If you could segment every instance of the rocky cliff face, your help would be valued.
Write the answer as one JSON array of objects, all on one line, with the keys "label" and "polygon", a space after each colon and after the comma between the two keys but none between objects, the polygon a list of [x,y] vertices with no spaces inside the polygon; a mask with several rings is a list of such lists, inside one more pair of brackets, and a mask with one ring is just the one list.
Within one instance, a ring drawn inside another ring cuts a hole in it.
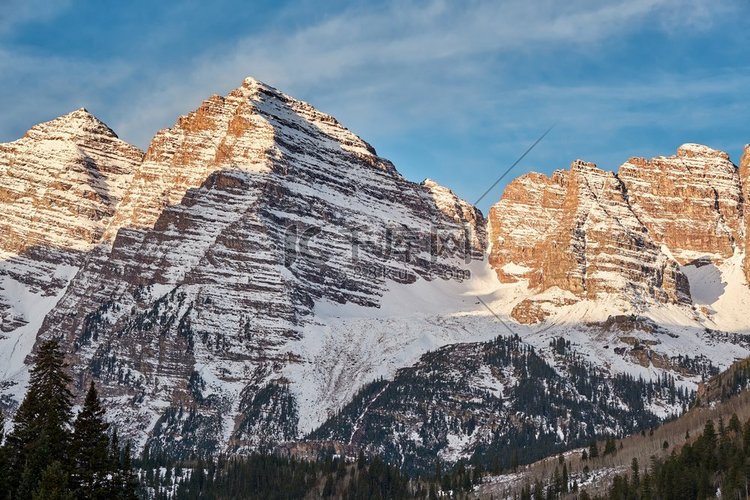
[{"label": "rocky cliff face", "polygon": [[750,242],[750,144],[745,146],[744,152],[741,159],[739,172],[742,184],[742,195],[744,211],[744,219],[745,225],[744,229],[745,253],[745,260],[744,265],[747,282],[750,283],[750,247],[749,240]]},{"label": "rocky cliff face", "polygon": [[[744,248],[742,167],[739,171],[725,153],[694,144],[680,146],[675,156],[648,159],[632,158],[622,165],[617,174],[606,173],[590,164],[575,161],[569,172],[558,171],[550,177],[529,173],[510,184],[499,203],[492,207],[489,218],[490,259],[501,281],[512,282],[527,279],[530,288],[544,291],[557,287],[571,295],[559,294],[556,300],[596,299],[604,294],[616,294],[634,304],[642,304],[644,299],[661,303],[689,303],[689,282],[679,267],[694,262],[719,264]],[[519,304],[513,316],[521,322],[535,322],[546,318],[545,307],[550,301],[548,293],[545,297],[533,297]]]},{"label": "rocky cliff face", "polygon": [[654,158],[650,160],[642,158],[632,158],[621,166],[618,174],[626,189],[632,211],[647,229],[655,243],[666,246],[677,261],[683,264],[700,258],[718,261],[731,257],[736,249],[742,246],[741,225],[743,214],[742,191],[737,167],[730,161],[726,153],[695,144],[687,144],[680,147],[675,156]]},{"label": "rocky cliff face", "polygon": [[677,264],[666,256],[632,208],[628,189],[622,178],[580,160],[573,163],[569,171],[557,171],[549,178],[539,174],[528,174],[511,183],[500,202],[491,208],[489,219],[490,259],[501,281],[510,282],[527,279],[530,288],[543,291],[555,288],[567,292],[556,296],[532,297],[519,303],[513,313],[515,319],[524,323],[540,321],[546,317],[545,306],[553,307],[583,299],[595,300],[614,293],[627,300],[639,300],[644,297],[663,302],[687,302],[689,291],[687,281],[680,271]]},{"label": "rocky cliff face", "polygon": [[[524,369],[486,362],[498,344],[483,343],[509,331],[522,334],[523,344],[512,348],[524,360],[535,347],[548,382],[570,389],[579,361],[601,366],[600,381],[625,371],[647,377],[679,374],[687,391],[702,376],[701,367],[719,368],[750,352],[745,317],[736,317],[738,335],[719,332],[713,321],[742,301],[719,306],[723,283],[745,246],[749,152],[736,170],[725,154],[695,145],[682,146],[675,157],[629,160],[616,175],[579,160],[550,177],[530,173],[512,182],[486,222],[480,211],[429,179],[418,185],[403,178],[390,163],[332,117],[251,78],[226,96],[212,96],[171,128],[158,132],[145,154],[119,140],[110,129],[82,109],[32,129],[22,140],[0,146],[0,252],[0,405],[11,412],[22,397],[37,338],[62,338],[79,391],[95,379],[111,416],[140,445],[172,453],[243,451],[299,438],[328,421],[315,436],[349,440],[405,460],[398,443],[410,446],[415,461],[436,454],[463,456],[497,445],[525,424],[498,399],[488,398],[479,419],[459,418],[480,382],[513,388]],[[576,350],[573,370],[555,370],[564,360],[548,348],[553,326]],[[595,420],[570,416],[577,408],[561,408],[557,423],[544,423],[550,443],[559,435],[552,427],[593,425]],[[384,399],[356,407],[356,390],[385,376]],[[376,432],[384,417],[394,429],[407,424],[431,441]],[[410,405],[427,408],[439,398],[448,428],[427,413],[415,415]],[[717,306],[710,319],[694,308],[689,290],[702,287],[701,305]],[[673,396],[657,395],[649,419],[664,417]],[[539,415],[525,402],[517,407],[531,423]],[[590,323],[596,311],[605,311],[619,320]],[[419,381],[420,393],[401,401],[412,381]],[[572,309],[564,329],[552,313]],[[346,420],[327,418],[351,402]],[[748,288],[732,275],[733,294]],[[435,387],[434,367],[448,377]],[[564,447],[585,434],[555,443]],[[453,344],[434,356],[425,353]],[[658,324],[665,310],[667,326]]]},{"label": "rocky cliff face", "polygon": [[3,381],[0,386],[12,391],[24,384],[23,358],[30,351],[42,320],[67,286],[71,277],[93,248],[101,242],[136,167],[144,153],[117,138],[114,132],[83,108],[69,114],[34,127],[22,138],[14,142],[0,145],[0,291],[0,371]]},{"label": "rocky cliff face", "polygon": [[[460,275],[457,271],[484,248],[484,220],[478,211],[434,183],[416,185],[402,178],[389,162],[378,157],[373,149],[331,117],[250,78],[226,97],[212,97],[170,129],[158,133],[137,170],[106,235],[114,234],[111,250],[94,252],[41,327],[41,337],[63,336],[71,346],[79,385],[94,376],[111,399],[126,402],[117,408],[136,431],[148,432],[157,420],[154,444],[169,449],[195,445],[179,438],[194,429],[201,447],[215,450],[229,442],[236,446],[254,446],[264,441],[296,438],[297,422],[281,369],[299,360],[288,344],[300,338],[305,324],[314,321],[313,304],[320,300],[377,307],[388,282],[408,283]],[[258,414],[278,416],[267,425],[258,425]]]}]

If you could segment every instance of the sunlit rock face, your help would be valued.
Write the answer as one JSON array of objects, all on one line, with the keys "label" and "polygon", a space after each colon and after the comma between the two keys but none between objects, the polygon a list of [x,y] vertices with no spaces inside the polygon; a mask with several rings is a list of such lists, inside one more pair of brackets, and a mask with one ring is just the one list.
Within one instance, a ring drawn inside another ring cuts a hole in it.
[{"label": "sunlit rock face", "polygon": [[736,248],[741,248],[742,234],[742,191],[739,172],[726,153],[695,144],[685,144],[679,148],[676,155],[651,159],[633,158],[620,167],[619,176],[625,186],[633,212],[648,230],[653,240],[660,245],[665,245],[677,261],[684,264],[699,258],[707,258],[718,262],[732,256]]},{"label": "sunlit rock face", "polygon": [[[291,344],[300,339],[306,326],[315,322],[314,307],[317,301],[378,307],[389,284],[462,278],[471,259],[482,258],[485,247],[485,222],[480,212],[431,180],[418,185],[403,178],[389,161],[378,157],[374,149],[327,114],[249,78],[225,97],[213,96],[171,128],[158,132],[143,157],[133,148],[133,164],[109,171],[122,174],[112,206],[103,204],[100,226],[92,227],[87,241],[103,244],[89,252],[55,306],[44,314],[39,338],[59,337],[65,339],[79,388],[94,377],[128,433],[161,448],[178,452],[198,448],[213,450],[259,446],[262,442],[297,438],[298,430],[293,400],[281,371],[300,360]],[[179,438],[193,432],[192,440]]]},{"label": "sunlit rock face", "polygon": [[80,109],[51,121],[33,127],[20,140],[0,145],[0,173],[3,181],[0,187],[0,249],[4,255],[17,255],[34,247],[42,247],[71,250],[86,250],[100,241],[118,206],[143,155],[141,151],[117,138],[114,132],[84,109]]},{"label": "sunlit rock face", "polygon": [[[662,251],[660,241],[638,215],[632,204],[633,199],[623,176],[601,170],[596,165],[578,160],[573,163],[569,171],[557,171],[550,177],[532,173],[521,177],[509,185],[500,201],[490,210],[489,223],[490,261],[502,282],[527,280],[530,288],[542,291],[554,288],[569,292],[570,296],[556,298],[553,302],[568,303],[577,298],[594,300],[608,294],[616,294],[626,300],[641,300],[645,297],[656,302],[689,302],[689,287],[677,264]],[[531,323],[542,320],[546,315],[535,301],[550,303],[550,296],[528,299],[517,306],[513,316],[522,323]]]},{"label": "sunlit rock face", "polygon": [[103,235],[111,223],[118,206],[143,155],[141,151],[119,139],[114,132],[83,108],[51,121],[34,126],[21,138],[13,142],[0,145],[0,378],[11,380],[5,384],[10,390],[22,386],[24,380],[15,380],[16,374],[23,369],[23,360],[34,344],[36,333],[43,318],[66,288],[71,278],[86,259],[87,254],[104,241]]},{"label": "sunlit rock face", "polygon": [[742,192],[744,223],[745,223],[744,232],[745,256],[744,267],[747,281],[750,283],[750,145],[746,145],[744,151],[740,164],[739,174],[742,182]]}]

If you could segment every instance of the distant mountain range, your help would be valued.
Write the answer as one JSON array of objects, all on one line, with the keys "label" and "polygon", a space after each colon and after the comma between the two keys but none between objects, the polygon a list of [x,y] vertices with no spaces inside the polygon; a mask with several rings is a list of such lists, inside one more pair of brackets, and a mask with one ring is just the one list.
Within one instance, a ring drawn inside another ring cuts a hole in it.
[{"label": "distant mountain range", "polygon": [[674,156],[628,159],[615,174],[580,160],[549,177],[531,172],[511,182],[488,216],[435,182],[412,183],[337,120],[250,77],[225,97],[214,96],[155,136],[145,153],[119,139],[111,129],[83,109],[31,128],[20,140],[0,145],[0,406],[11,415],[24,394],[35,345],[43,338],[62,338],[79,397],[93,379],[120,431],[143,448],[182,457],[192,453],[242,453],[278,445],[291,449],[319,442],[364,449],[415,472],[431,469],[436,456],[449,463],[466,458],[489,466],[531,461],[604,435],[633,432],[685,411],[701,381],[750,355],[749,229],[750,147],[736,167],[725,153],[695,144],[681,145]]}]

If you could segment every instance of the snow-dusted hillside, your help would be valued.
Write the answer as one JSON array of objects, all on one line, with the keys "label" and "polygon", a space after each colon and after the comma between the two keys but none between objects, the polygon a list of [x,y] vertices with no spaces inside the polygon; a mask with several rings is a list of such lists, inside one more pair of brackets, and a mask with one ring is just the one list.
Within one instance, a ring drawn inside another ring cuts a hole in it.
[{"label": "snow-dusted hillside", "polygon": [[112,217],[143,155],[141,151],[119,139],[114,132],[84,109],[80,109],[56,119],[33,127],[20,140],[0,145],[0,385],[0,401],[11,407],[22,397],[28,374],[24,360],[32,351],[38,331],[45,317],[64,293],[70,281],[93,249],[104,241],[103,235],[111,223]]},{"label": "snow-dusted hillside", "polygon": [[[559,299],[570,293],[551,288],[543,295],[549,298],[551,315],[543,322],[530,325],[517,324],[510,316],[515,306],[530,296],[539,296],[524,283],[499,284],[491,267],[476,261],[471,267],[473,278],[463,283],[421,281],[405,286],[394,283],[379,309],[324,303],[316,305],[316,321],[294,347],[303,362],[289,365],[284,374],[292,382],[289,387],[299,403],[300,431],[315,431],[314,436],[341,439],[347,428],[338,417],[326,422],[350,401],[356,400],[358,390],[372,380],[405,380],[399,369],[432,363],[423,353],[444,348],[454,362],[435,365],[436,375],[450,377],[450,372],[466,362],[462,349],[447,347],[457,343],[487,343],[499,336],[519,335],[521,344],[532,348],[565,380],[570,380],[571,366],[550,346],[560,337],[567,339],[579,362],[590,363],[612,378],[619,374],[656,381],[666,376],[673,376],[676,386],[692,392],[703,379],[728,367],[734,360],[750,356],[750,329],[738,319],[750,299],[750,292],[742,274],[740,255],[723,263],[718,273],[701,281],[686,268],[696,295],[706,297],[719,312],[706,317],[701,306],[649,303],[637,305],[615,294],[595,300],[585,300],[562,306]],[[444,450],[447,458],[468,457],[493,441],[486,437],[498,428],[492,422],[485,428],[477,424],[478,431],[457,430]],[[387,444],[399,437],[387,432],[379,445],[371,437],[355,439],[356,443],[387,453],[398,462],[434,452],[421,447],[417,436],[424,425],[413,423],[410,431],[399,438],[410,454],[398,457],[398,451]],[[394,394],[380,395],[377,391],[365,396],[358,418],[375,429],[383,427],[383,420],[399,421],[405,418],[388,412],[394,405]],[[464,385],[478,390],[508,385],[471,368],[462,373]],[[662,418],[682,411],[682,405],[656,396],[648,405],[648,412]],[[446,398],[428,394],[414,407],[438,408]],[[562,448],[575,442],[566,433],[556,443]],[[601,427],[601,433],[624,432],[634,428]],[[521,405],[507,408],[508,415],[526,411]],[[715,295],[721,282],[730,295]],[[557,422],[561,429],[570,425],[566,418]],[[326,433],[316,429],[323,422]],[[339,424],[339,434],[330,430]]]},{"label": "snow-dusted hillside", "polygon": [[[178,454],[194,451],[250,450],[262,444],[299,439],[319,427],[357,398],[359,390],[376,380],[398,380],[410,369],[419,370],[434,350],[461,358],[484,351],[496,337],[518,335],[523,349],[531,348],[553,371],[558,384],[571,386],[571,368],[549,344],[563,336],[580,361],[593,364],[603,378],[624,374],[655,381],[669,374],[685,391],[694,390],[703,376],[750,354],[750,294],[745,275],[745,176],[721,153],[696,145],[683,146],[675,157],[628,161],[618,176],[581,161],[550,179],[532,173],[512,183],[486,223],[480,211],[430,180],[417,185],[403,178],[391,164],[332,117],[251,78],[225,97],[215,96],[156,136],[144,156],[83,110],[34,128],[22,140],[0,146],[2,261],[0,265],[0,402],[11,413],[23,394],[28,358],[38,337],[63,339],[79,392],[92,378],[100,385],[110,414],[136,443]],[[448,458],[471,454],[477,442],[457,432],[441,452]],[[648,412],[661,418],[678,409],[674,402],[655,395]],[[695,237],[680,235],[679,199],[691,195],[688,229]],[[376,392],[355,425],[366,425],[380,406]],[[499,379],[476,374],[462,380],[461,391]],[[612,414],[596,417],[611,423]]]}]

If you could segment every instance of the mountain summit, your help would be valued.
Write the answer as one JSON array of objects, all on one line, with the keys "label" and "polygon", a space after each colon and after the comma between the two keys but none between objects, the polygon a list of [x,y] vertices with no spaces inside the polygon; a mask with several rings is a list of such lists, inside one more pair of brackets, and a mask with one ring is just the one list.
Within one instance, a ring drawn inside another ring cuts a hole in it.
[{"label": "mountain summit", "polygon": [[[548,177],[532,172],[513,181],[485,220],[480,211],[434,181],[410,182],[366,143],[332,117],[250,77],[226,96],[213,96],[154,137],[145,154],[122,141],[106,126],[83,109],[33,128],[21,139],[0,146],[0,230],[3,259],[0,263],[0,403],[12,413],[23,395],[36,342],[49,338],[62,338],[79,396],[94,379],[112,416],[138,447],[173,454],[243,452],[311,436],[372,450],[388,449],[393,459],[425,468],[424,457],[439,452],[447,461],[489,452],[520,429],[563,447],[601,433],[626,431],[616,422],[626,413],[645,426],[678,411],[702,378],[750,353],[750,322],[742,313],[750,304],[745,262],[749,152],[736,168],[725,153],[689,143],[673,157],[630,158],[616,174],[580,160]],[[540,397],[555,387],[567,397],[546,414],[524,392],[530,373],[546,383],[534,389]],[[596,407],[580,402],[592,396],[607,402]]]}]

